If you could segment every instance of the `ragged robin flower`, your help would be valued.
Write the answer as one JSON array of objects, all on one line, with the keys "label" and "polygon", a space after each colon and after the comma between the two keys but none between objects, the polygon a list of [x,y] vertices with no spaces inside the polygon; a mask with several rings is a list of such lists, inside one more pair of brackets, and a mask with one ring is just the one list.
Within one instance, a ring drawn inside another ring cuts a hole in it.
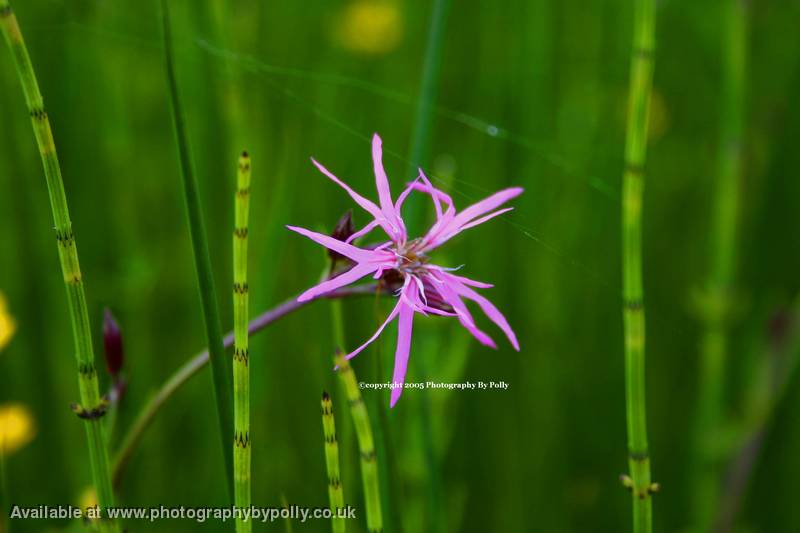
[{"label": "ragged robin flower", "polygon": [[[523,188],[515,187],[502,190],[458,212],[450,196],[433,186],[421,169],[417,179],[408,185],[394,202],[392,198],[389,184],[382,162],[382,141],[376,133],[372,141],[372,153],[379,204],[375,203],[359,194],[313,159],[314,165],[325,175],[345,190],[357,204],[371,215],[371,221],[344,241],[299,227],[287,226],[291,230],[301,234],[351,260],[354,264],[350,269],[309,289],[299,296],[298,301],[306,301],[369,276],[375,279],[393,280],[396,285],[397,302],[382,325],[365,343],[346,355],[347,360],[354,357],[376,339],[390,322],[398,318],[398,337],[395,357],[393,383],[400,385],[392,389],[390,406],[394,407],[402,392],[410,350],[414,313],[453,316],[482,344],[496,348],[494,341],[478,328],[464,300],[472,300],[503,331],[514,348],[519,351],[519,344],[513,331],[500,311],[474,288],[488,288],[492,285],[457,275],[454,269],[431,263],[429,253],[463,231],[513,209],[498,207],[523,193]],[[401,213],[402,205],[413,190],[429,195],[436,213],[436,220],[424,236],[409,240]],[[385,232],[389,240],[369,249],[355,246],[351,242],[379,228]]]}]

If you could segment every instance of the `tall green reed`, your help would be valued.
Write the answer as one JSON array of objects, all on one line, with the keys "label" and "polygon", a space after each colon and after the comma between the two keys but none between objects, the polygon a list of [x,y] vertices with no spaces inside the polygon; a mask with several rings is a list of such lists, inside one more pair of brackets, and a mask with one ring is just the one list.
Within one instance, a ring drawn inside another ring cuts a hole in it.
[{"label": "tall green reed", "polygon": [[623,274],[623,303],[628,452],[629,456],[629,475],[623,477],[624,484],[632,492],[633,516],[633,532],[648,533],[652,530],[652,493],[658,488],[651,480],[646,421],[645,359],[645,313],[642,277],[642,210],[650,100],[654,62],[655,40],[655,0],[635,0],[634,36],[630,68],[629,96],[622,198],[622,252]]},{"label": "tall green reed", "polygon": [[[451,0],[434,0],[431,13],[417,103],[410,143],[409,157],[411,165],[423,167],[428,163],[432,127],[434,115],[437,109],[436,104],[442,60],[446,24],[450,9]],[[410,203],[405,207],[406,213],[404,218],[410,221],[416,221],[419,216],[416,204]],[[412,174],[416,176],[416,168],[411,168]]]},{"label": "tall green reed", "polygon": [[367,528],[369,533],[377,533],[383,531],[383,525],[377,459],[371,426],[366,406],[360,392],[354,371],[341,352],[337,352],[334,360],[338,368],[338,372],[345,389],[349,404],[352,417],[356,431],[360,454],[361,469],[366,511]]},{"label": "tall green reed", "polygon": [[710,530],[719,498],[722,465],[721,448],[715,441],[724,424],[724,387],[729,349],[728,335],[734,306],[734,290],[737,256],[737,233],[742,173],[742,140],[744,125],[747,35],[747,5],[741,0],[725,0],[721,6],[722,52],[721,124],[718,154],[718,168],[714,185],[711,226],[709,242],[710,262],[704,287],[698,303],[699,315],[703,328],[700,350],[698,389],[698,408],[695,423],[695,448],[698,454],[696,466],[693,470],[692,492],[693,524],[700,531]]},{"label": "tall green reed", "polygon": [[226,483],[230,497],[234,494],[232,455],[227,453],[230,437],[233,433],[233,414],[231,392],[231,371],[225,353],[206,233],[200,201],[197,181],[195,176],[183,112],[177,84],[173,55],[168,4],[167,0],[162,0],[161,4],[165,62],[176,140],[179,151],[181,173],[199,292],[203,314],[213,378],[213,390],[216,404],[220,435],[226,471]]},{"label": "tall green reed", "polygon": [[[414,122],[411,138],[409,158],[412,164],[423,168],[427,165],[430,153],[431,135],[438,91],[445,35],[446,24],[451,5],[451,0],[435,0],[432,7]],[[430,401],[428,391],[423,389],[420,394],[423,407],[417,421],[429,477],[428,489],[429,509],[432,531],[438,531],[440,519],[439,515],[441,486],[439,463],[432,437],[432,423],[430,419]],[[418,222],[420,218],[418,205],[412,202],[407,205],[405,219],[411,225]],[[414,367],[420,375],[425,375],[425,361],[421,358],[412,358]]]},{"label": "tall green reed", "polygon": [[[7,0],[0,0],[0,27],[13,56],[15,65],[22,87],[44,169],[55,227],[59,260],[66,289],[73,333],[75,354],[78,367],[78,376],[81,404],[72,408],[85,422],[93,482],[101,510],[114,505],[108,456],[101,418],[106,409],[106,402],[100,397],[92,340],[92,336],[76,243],[71,221],[58,158],[51,128],[35,73],[17,20]],[[119,531],[116,521],[100,520],[100,529],[106,531]]]},{"label": "tall green reed", "polygon": [[[234,444],[233,449],[235,504],[241,508],[249,508],[251,499],[251,457],[249,359],[248,336],[249,301],[248,296],[249,289],[247,273],[248,229],[251,167],[251,161],[247,152],[243,152],[238,161],[237,186],[235,197],[235,226],[233,238],[233,268],[234,272],[233,293],[234,331],[233,377],[234,395]],[[237,518],[236,529],[241,532],[249,532],[252,528],[252,522]]]},{"label": "tall green reed", "polygon": [[337,533],[343,533],[346,529],[345,519],[337,514],[344,506],[344,499],[339,464],[339,450],[336,433],[335,420],[331,398],[327,392],[323,392],[321,401],[323,430],[324,434],[326,467],[328,479],[328,492],[331,511],[334,513],[332,517],[332,532]]}]

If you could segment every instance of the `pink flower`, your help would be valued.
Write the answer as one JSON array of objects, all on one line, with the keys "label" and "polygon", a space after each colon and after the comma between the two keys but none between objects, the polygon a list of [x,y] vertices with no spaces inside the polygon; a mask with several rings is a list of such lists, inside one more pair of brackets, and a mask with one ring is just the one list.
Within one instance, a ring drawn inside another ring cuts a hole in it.
[{"label": "pink flower", "polygon": [[[398,318],[398,338],[395,356],[393,383],[401,385],[392,389],[391,408],[395,405],[402,392],[410,350],[414,313],[453,316],[482,344],[496,348],[494,341],[477,327],[463,299],[472,300],[503,331],[513,347],[519,351],[517,338],[502,313],[487,299],[473,289],[493,286],[454,274],[455,269],[438,266],[429,262],[428,253],[463,231],[513,209],[499,207],[524,192],[518,187],[504,189],[458,212],[449,196],[433,186],[421,169],[418,178],[407,186],[394,203],[383,165],[381,139],[376,133],[372,141],[372,153],[379,200],[378,205],[363,197],[313,159],[314,165],[325,175],[344,189],[354,201],[374,218],[344,241],[299,227],[287,226],[291,230],[307,237],[354,262],[352,268],[309,289],[299,296],[298,301],[306,301],[369,276],[375,279],[398,279],[397,302],[382,325],[366,342],[345,356],[348,360],[357,355],[376,339],[390,322]],[[409,240],[401,212],[402,205],[412,190],[431,196],[437,220],[423,237]],[[371,249],[358,248],[350,243],[379,227],[385,232],[389,240]]]}]

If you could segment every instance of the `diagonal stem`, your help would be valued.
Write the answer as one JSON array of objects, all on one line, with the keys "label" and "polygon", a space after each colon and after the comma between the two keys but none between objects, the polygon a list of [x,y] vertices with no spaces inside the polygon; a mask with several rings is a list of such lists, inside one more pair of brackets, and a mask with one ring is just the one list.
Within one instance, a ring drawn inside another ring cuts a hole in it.
[{"label": "diagonal stem", "polygon": [[233,417],[230,368],[226,359],[208,246],[207,236],[200,203],[198,187],[190,152],[185,120],[181,106],[174,65],[168,6],[167,0],[161,0],[166,73],[170,92],[170,97],[177,144],[179,151],[181,172],[199,292],[212,367],[213,389],[216,404],[219,429],[226,472],[226,478],[229,496],[233,496],[233,473],[232,458],[228,452],[228,444],[233,434]]},{"label": "diagonal stem", "polygon": [[[173,373],[143,408],[123,439],[113,463],[113,478],[114,486],[118,486],[124,469],[146,430],[165,403],[193,376],[203,368],[209,361],[209,351],[205,350],[191,358]],[[250,336],[254,335],[276,321],[314,301],[299,302],[295,296],[272,309],[267,311],[250,321],[247,332]],[[342,288],[325,295],[324,299],[335,299],[356,296],[369,296],[375,293],[376,284],[368,284],[361,286]],[[234,344],[234,332],[230,332],[222,339],[226,349]]]},{"label": "diagonal stem", "polygon": [[[61,269],[66,289],[74,340],[81,404],[73,407],[74,411],[84,419],[94,486],[100,508],[105,509],[115,506],[109,468],[109,462],[101,418],[106,407],[99,394],[97,373],[95,368],[92,336],[76,242],[72,227],[61,171],[50,124],[34,70],[17,20],[7,0],[0,0],[0,28],[11,51],[24,94],[43,165],[54,222]],[[103,519],[99,522],[102,531],[119,531],[116,521]]]}]

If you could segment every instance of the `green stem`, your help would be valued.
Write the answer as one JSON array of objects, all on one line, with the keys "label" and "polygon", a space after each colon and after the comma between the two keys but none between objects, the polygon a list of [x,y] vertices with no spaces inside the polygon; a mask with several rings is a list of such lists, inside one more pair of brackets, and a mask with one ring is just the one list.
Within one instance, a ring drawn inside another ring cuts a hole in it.
[{"label": "green stem", "polygon": [[226,471],[226,478],[229,495],[233,495],[233,476],[232,457],[227,452],[233,430],[230,368],[225,353],[205,227],[200,202],[198,188],[189,147],[184,116],[181,106],[174,65],[168,6],[167,0],[161,0],[166,73],[170,92],[170,97],[177,144],[179,150],[181,173],[195,265],[213,376],[214,394],[217,410],[219,429]]},{"label": "green stem", "polygon": [[[435,0],[433,4],[428,32],[417,106],[411,140],[411,147],[409,157],[411,164],[420,167],[427,166],[430,153],[430,141],[439,83],[446,24],[452,0]],[[440,530],[439,517],[441,483],[439,461],[431,439],[429,419],[425,416],[416,419],[421,436],[429,479],[428,492],[430,523],[431,532]],[[406,211],[405,220],[412,225],[419,221],[418,204],[410,203],[405,207]],[[430,405],[428,390],[422,390],[420,395],[426,415]],[[424,376],[422,358],[411,358],[418,375]]]},{"label": "green stem", "polygon": [[[386,517],[388,524],[386,531],[390,533],[397,532],[402,532],[402,525],[395,512],[396,507],[402,509],[403,505],[398,485],[401,479],[397,468],[390,423],[388,419],[387,407],[389,400],[389,391],[385,394],[372,394],[370,400],[373,413],[377,413],[377,423],[375,427],[375,443],[378,454],[378,468],[387,474],[380,477],[381,500],[382,510]],[[385,351],[381,342],[374,342],[374,369],[373,380],[378,381],[385,379],[384,366]],[[381,312],[379,293],[376,289],[374,305],[376,328],[383,322],[385,316]],[[431,484],[436,475],[430,474]]]},{"label": "green stem", "polygon": [[719,166],[715,181],[713,216],[709,243],[711,259],[700,310],[703,329],[701,344],[698,386],[698,406],[695,430],[695,439],[698,458],[693,485],[692,499],[694,511],[693,523],[701,531],[708,531],[711,527],[720,491],[722,460],[714,439],[723,424],[724,387],[728,342],[737,254],[737,228],[742,168],[741,148],[744,116],[747,23],[745,2],[738,0],[725,0],[721,18],[723,30],[722,93],[722,119],[719,152]]},{"label": "green stem", "polygon": [[347,395],[359,445],[362,479],[365,501],[367,527],[368,533],[380,533],[383,529],[383,525],[377,461],[372,431],[365,403],[361,395],[354,371],[347,360],[339,352],[335,358],[335,362],[339,369],[338,371]]},{"label": "green stem", "polygon": [[[332,299],[330,305],[333,336],[335,344],[335,349],[343,352],[346,340],[343,316],[342,302],[338,299]],[[353,432],[352,425],[348,424],[344,424],[339,429],[337,437],[343,449],[347,450],[351,450],[350,446],[353,439]],[[350,480],[354,470],[353,453],[344,453],[341,462],[341,467],[342,477]],[[338,406],[340,416],[345,416],[346,407]]]},{"label": "green stem", "polygon": [[332,402],[327,392],[323,392],[321,401],[322,411],[323,432],[324,432],[326,468],[328,479],[328,491],[331,510],[333,514],[332,519],[332,532],[337,533],[344,533],[346,529],[345,519],[338,514],[344,507],[344,499],[339,466],[339,453]]},{"label": "green stem", "polygon": [[654,60],[655,0],[635,0],[634,34],[630,70],[629,100],[625,152],[625,170],[623,179],[622,226],[623,301],[628,449],[630,473],[626,483],[632,494],[634,533],[648,533],[652,531],[652,493],[657,487],[651,480],[646,424],[645,355],[645,311],[642,278],[642,207],[648,124]]},{"label": "green stem", "polygon": [[[75,237],[73,232],[59,163],[49,120],[47,116],[35,73],[16,18],[7,0],[0,0],[0,27],[11,51],[24,94],[43,165],[55,227],[60,264],[67,294],[74,340],[75,355],[78,366],[78,375],[81,405],[76,407],[76,412],[84,418],[93,480],[100,508],[105,509],[114,505],[108,457],[101,420],[104,406],[99,393],[97,373],[95,369],[91,330],[79,262]],[[101,529],[109,531],[119,531],[116,521],[102,520]]]},{"label": "green stem", "polygon": [[[146,430],[156,415],[168,400],[193,376],[206,366],[210,357],[208,349],[192,357],[174,372],[143,407],[123,439],[114,460],[113,475],[114,486],[118,486],[125,467]],[[285,301],[274,308],[264,312],[249,322],[249,336],[254,335],[276,321],[314,301],[299,302],[296,296]],[[336,290],[324,296],[325,299],[335,299],[356,296],[367,296],[375,293],[375,284],[368,284],[363,286],[347,287]],[[232,346],[234,342],[234,332],[229,332],[223,340],[225,348]]]},{"label": "green stem", "polygon": [[[438,91],[446,23],[451,5],[451,0],[434,0],[428,32],[417,104],[410,144],[410,152],[409,157],[411,165],[417,167],[425,167],[428,161],[433,120],[436,109],[436,99]],[[417,204],[412,202],[405,206],[406,213],[403,217],[411,224],[417,221],[418,213]],[[411,168],[412,173],[416,176],[416,168]]]},{"label": "green stem", "polygon": [[[238,162],[237,188],[235,199],[235,226],[233,238],[233,261],[234,279],[233,286],[234,332],[233,378],[234,392],[234,445],[233,450],[235,501],[237,507],[245,509],[250,507],[251,497],[251,451],[250,428],[250,403],[248,329],[249,308],[247,268],[248,228],[251,163],[248,153],[243,152]],[[252,522],[237,518],[236,527],[237,532],[248,532],[252,530]]]}]

